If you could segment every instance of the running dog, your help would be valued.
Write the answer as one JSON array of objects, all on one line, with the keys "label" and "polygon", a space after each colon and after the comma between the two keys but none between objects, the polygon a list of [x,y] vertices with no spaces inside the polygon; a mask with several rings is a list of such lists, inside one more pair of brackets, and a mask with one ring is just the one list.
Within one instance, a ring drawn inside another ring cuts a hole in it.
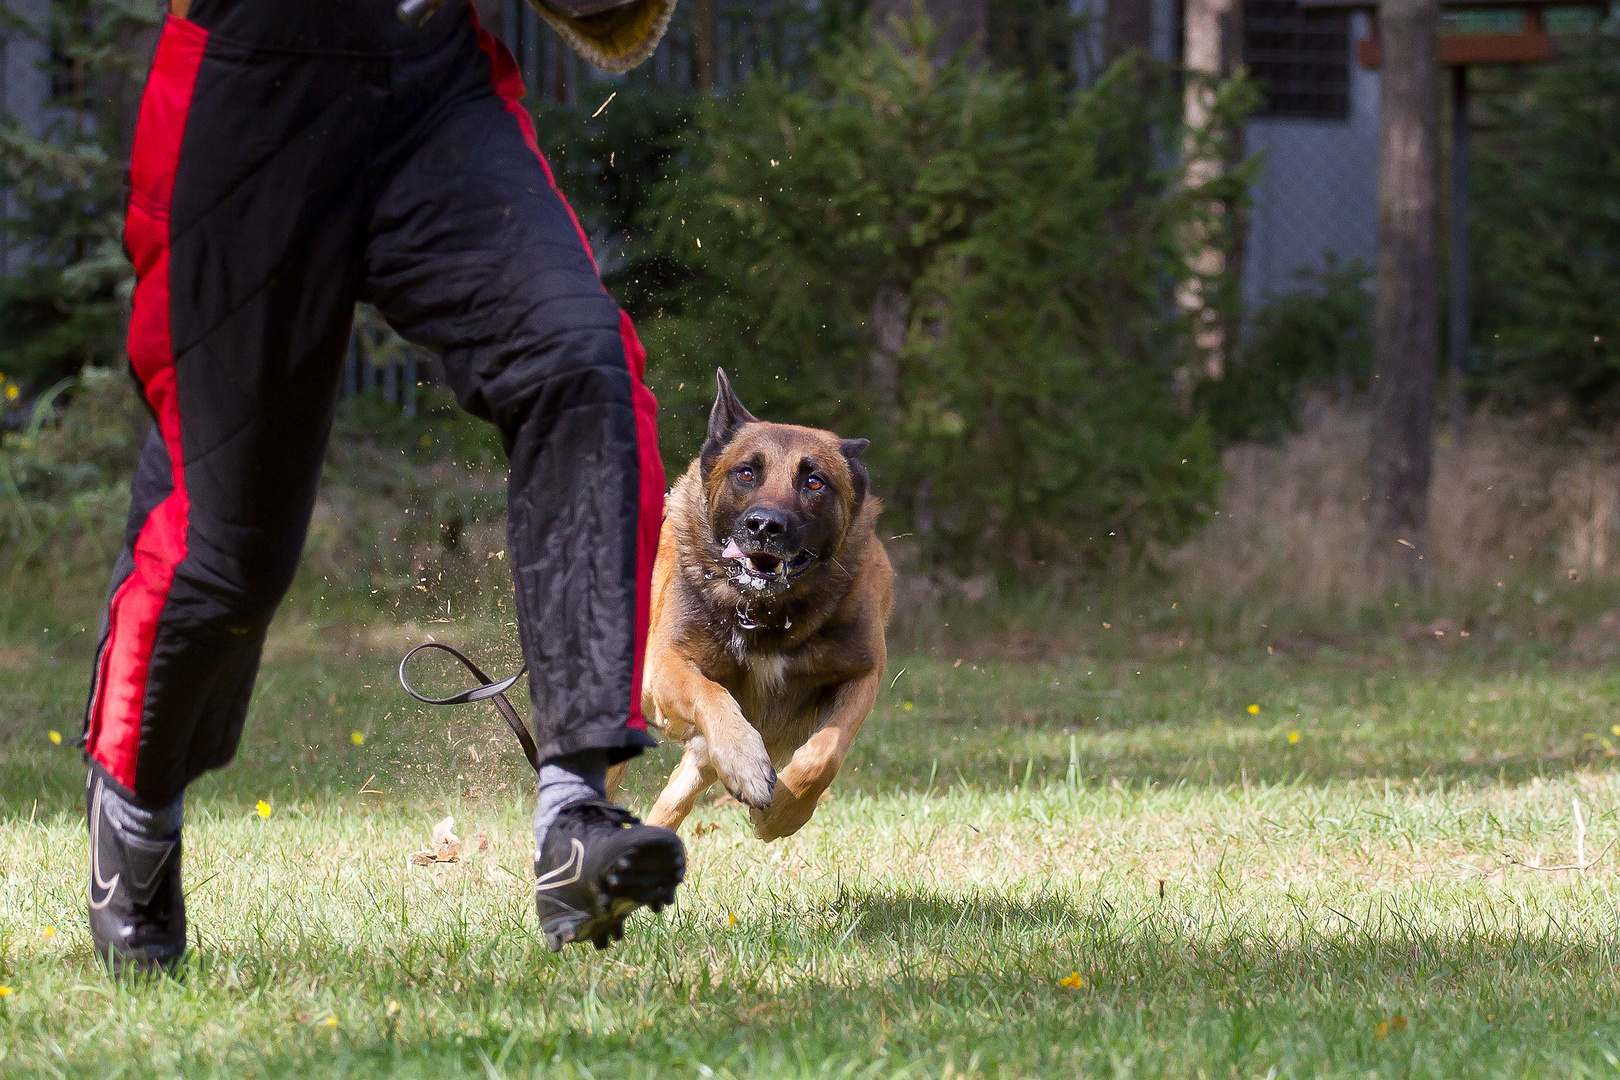
[{"label": "running dog", "polygon": [[791,835],[804,825],[838,772],[877,696],[887,661],[885,625],[892,606],[894,572],[874,529],[880,510],[860,456],[870,443],[864,439],[841,439],[828,431],[758,421],[738,399],[722,370],[701,453],[675,485],[667,502],[655,569],[642,701],[647,718],[686,750],[646,822],[676,829],[715,779],[750,810],[756,838],[768,841]]}]

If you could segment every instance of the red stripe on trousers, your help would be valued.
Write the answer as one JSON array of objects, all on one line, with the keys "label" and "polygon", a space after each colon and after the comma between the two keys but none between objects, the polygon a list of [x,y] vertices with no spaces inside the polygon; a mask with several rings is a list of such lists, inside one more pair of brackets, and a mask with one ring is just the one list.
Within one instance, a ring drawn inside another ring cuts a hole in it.
[{"label": "red stripe on trousers", "polygon": [[169,214],[185,129],[209,34],[195,23],[167,17],[140,105],[131,160],[131,193],[124,238],[137,274],[126,350],[154,414],[171,463],[173,490],[147,515],[133,546],[134,568],[110,601],[108,639],[103,651],[87,743],[88,753],[127,789],[134,789],[151,656],[159,622],[178,565],[186,556],[190,504],[186,488],[171,323]]},{"label": "red stripe on trousers", "polygon": [[[644,383],[646,354],[628,315],[621,310],[619,329],[631,378],[639,470],[639,494],[633,672],[627,727],[643,731],[647,727],[641,705],[641,687],[650,617],[652,571],[661,527],[666,476],[657,445],[656,418],[658,401]],[[478,24],[476,11],[471,12],[481,48],[492,61],[492,86],[518,124],[526,143],[541,165],[551,189],[565,207],[591,265],[600,274],[587,236],[571,205],[557,186],[553,173],[539,146],[532,119],[521,103],[526,91],[517,65],[510,51]]]}]

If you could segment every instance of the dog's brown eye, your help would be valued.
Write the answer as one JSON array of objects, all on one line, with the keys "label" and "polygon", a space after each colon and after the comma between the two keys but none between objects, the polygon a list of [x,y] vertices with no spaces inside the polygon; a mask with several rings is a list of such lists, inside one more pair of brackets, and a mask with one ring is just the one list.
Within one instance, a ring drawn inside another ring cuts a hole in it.
[{"label": "dog's brown eye", "polygon": [[755,473],[753,469],[745,466],[737,470],[737,478],[744,483],[753,483],[755,479]]},{"label": "dog's brown eye", "polygon": [[819,476],[811,475],[805,482],[808,490],[813,491],[820,491],[824,486],[824,481]]}]

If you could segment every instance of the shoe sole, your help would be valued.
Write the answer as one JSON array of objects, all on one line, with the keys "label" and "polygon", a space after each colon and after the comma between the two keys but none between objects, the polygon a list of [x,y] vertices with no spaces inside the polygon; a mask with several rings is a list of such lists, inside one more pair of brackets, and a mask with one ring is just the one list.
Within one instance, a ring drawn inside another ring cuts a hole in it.
[{"label": "shoe sole", "polygon": [[569,943],[589,941],[599,950],[605,950],[612,942],[623,939],[625,918],[644,905],[656,913],[675,900],[676,888],[684,879],[685,861],[684,850],[677,839],[649,838],[646,842],[626,850],[605,870],[598,881],[593,912],[556,916],[542,926],[551,950],[556,953]]}]

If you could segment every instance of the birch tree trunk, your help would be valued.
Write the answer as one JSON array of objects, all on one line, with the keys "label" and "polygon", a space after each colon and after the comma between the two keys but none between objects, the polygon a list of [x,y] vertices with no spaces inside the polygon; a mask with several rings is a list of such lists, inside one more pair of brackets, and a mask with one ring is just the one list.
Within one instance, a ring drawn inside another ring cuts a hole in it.
[{"label": "birch tree trunk", "polygon": [[[1184,100],[1184,121],[1189,129],[1202,130],[1212,121],[1216,81],[1231,75],[1241,62],[1241,9],[1235,0],[1185,0],[1183,62],[1188,72]],[[1177,302],[1194,320],[1196,346],[1204,359],[1206,377],[1221,378],[1225,373],[1226,330],[1221,311],[1210,303],[1205,284],[1227,270],[1226,254],[1215,236],[1199,235],[1190,238],[1189,275],[1177,289]],[[1217,154],[1202,152],[1189,141],[1184,169],[1185,181],[1190,189],[1221,177],[1227,165]]]}]

